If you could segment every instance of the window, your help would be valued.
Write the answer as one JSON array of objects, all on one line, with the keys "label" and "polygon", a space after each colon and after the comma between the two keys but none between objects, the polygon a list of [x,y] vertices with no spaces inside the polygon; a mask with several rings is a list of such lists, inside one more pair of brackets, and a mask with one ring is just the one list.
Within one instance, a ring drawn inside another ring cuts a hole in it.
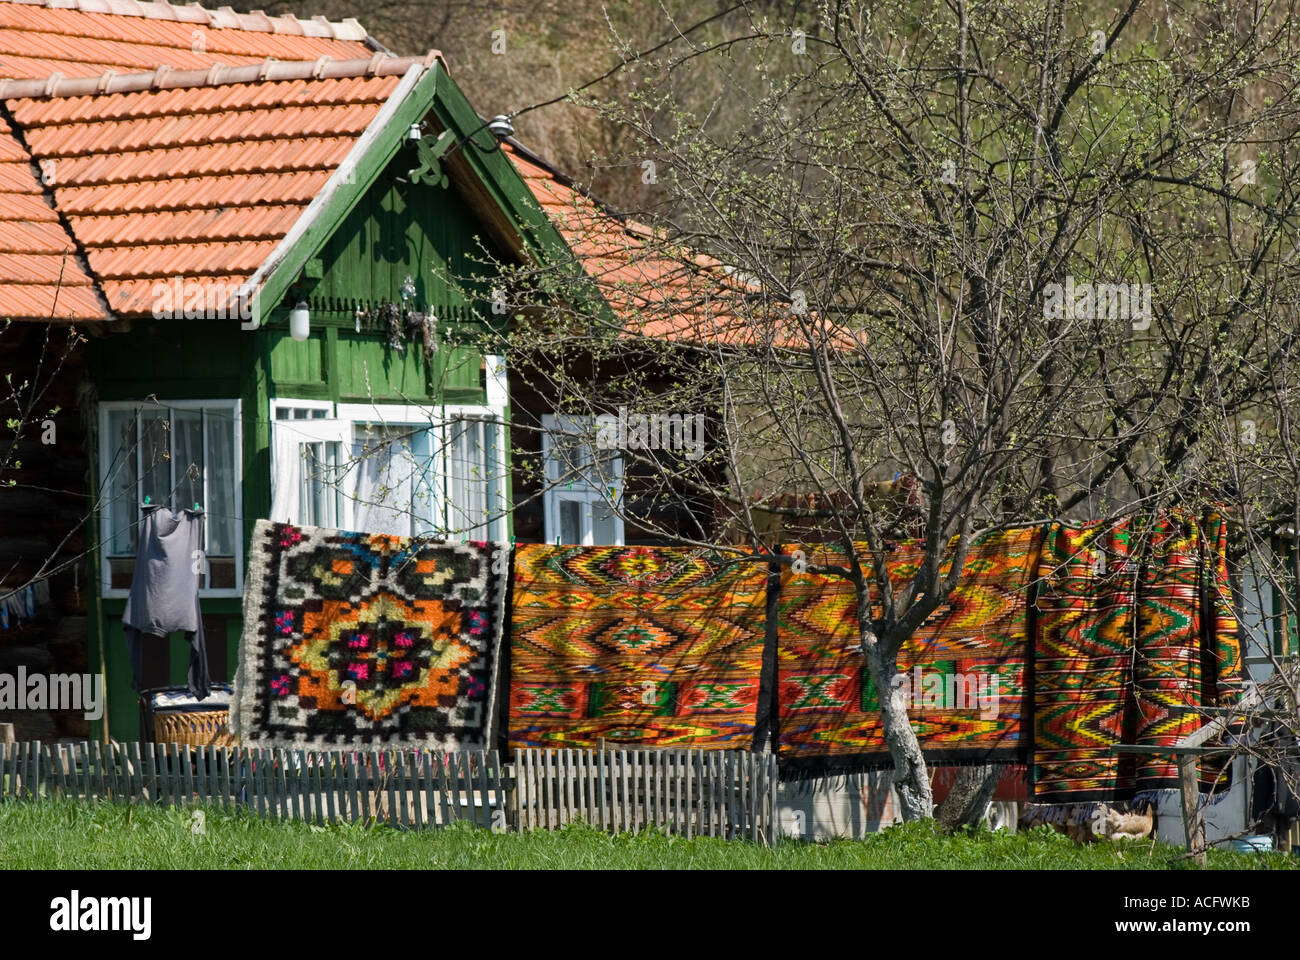
[{"label": "window", "polygon": [[459,416],[448,420],[445,433],[447,489],[446,528],[467,539],[482,540],[499,540],[505,538],[505,464],[499,436],[500,426],[487,417]]},{"label": "window", "polygon": [[[325,403],[319,416],[302,401],[273,401],[273,519],[370,532],[458,540],[507,538],[507,467],[504,450],[504,408],[342,404],[333,409]],[[301,406],[300,414],[280,412]]]},{"label": "window", "polygon": [[545,465],[544,528],[547,542],[582,545],[619,545],[623,543],[624,529],[623,520],[616,510],[620,501],[622,477],[622,459],[611,452],[594,450],[595,425],[594,418],[561,414],[543,416],[543,456]]},{"label": "window", "polygon": [[104,587],[108,595],[123,595],[129,590],[134,569],[140,507],[145,500],[177,509],[200,504],[206,512],[204,527],[205,566],[200,584],[206,595],[239,595],[242,575],[242,507],[239,496],[241,476],[239,401],[169,401],[161,403],[112,402],[100,404],[100,468],[104,503],[101,511]]}]

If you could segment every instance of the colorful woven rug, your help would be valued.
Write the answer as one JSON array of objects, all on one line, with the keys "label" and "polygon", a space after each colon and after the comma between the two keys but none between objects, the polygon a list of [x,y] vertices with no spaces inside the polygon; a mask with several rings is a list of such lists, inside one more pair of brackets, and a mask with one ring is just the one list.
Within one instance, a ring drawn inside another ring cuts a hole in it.
[{"label": "colorful woven rug", "polygon": [[[1054,526],[1043,552],[1034,674],[1035,718],[1034,800],[1041,803],[1111,802],[1179,788],[1177,765],[1173,756],[1114,753],[1113,745],[1172,746],[1205,723],[1200,707],[1229,702],[1240,685],[1240,653],[1224,554],[1227,530],[1222,518],[1213,514],[1203,523],[1176,513],[1152,519],[1137,517],[1111,524],[1079,528]],[[1223,765],[1204,759],[1199,766],[1203,787],[1213,783]]]},{"label": "colorful woven rug", "polygon": [[492,747],[495,675],[509,562],[508,545],[426,543],[400,537],[291,526],[259,520],[252,537],[232,727],[244,744],[326,748],[367,744],[449,750]]},{"label": "colorful woven rug", "polygon": [[[897,682],[907,686],[912,724],[928,761],[935,763],[978,762],[997,759],[1024,762],[1029,746],[1023,721],[1028,640],[1027,595],[1036,570],[1041,527],[994,532],[971,546],[959,585],[947,601],[920,627],[899,653]],[[797,575],[785,566],[777,606],[779,753],[783,774],[792,776],[893,765],[883,734],[879,698],[859,646],[854,585],[845,578],[805,572]],[[917,574],[924,547],[913,540],[896,544],[886,562],[892,582],[900,588]],[[786,555],[802,548],[808,563],[844,565],[844,558],[827,547],[782,547]],[[859,555],[870,555],[865,544],[858,547]]]},{"label": "colorful woven rug", "polygon": [[1137,569],[1132,556],[1132,533],[1126,520],[1114,524],[1073,527],[1055,524],[1048,531],[1041,556],[1033,672],[1034,736],[1034,800],[1043,803],[1065,803],[1115,799],[1116,789],[1132,787],[1131,757],[1121,781],[1121,757],[1110,750],[1113,745],[1131,741],[1125,727],[1133,653]]},{"label": "colorful woven rug", "polygon": [[511,611],[509,742],[511,747],[595,747],[602,739],[611,744],[747,749],[752,745],[760,701],[768,564],[719,553],[684,548],[556,546],[537,544],[517,547]]}]

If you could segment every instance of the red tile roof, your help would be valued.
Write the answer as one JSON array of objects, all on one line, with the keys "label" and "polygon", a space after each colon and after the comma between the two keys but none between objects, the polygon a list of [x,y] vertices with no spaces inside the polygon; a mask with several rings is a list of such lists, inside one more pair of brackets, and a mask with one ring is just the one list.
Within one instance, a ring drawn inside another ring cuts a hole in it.
[{"label": "red tile roof", "polygon": [[382,108],[414,60],[394,57],[372,41],[354,20],[335,23],[130,0],[0,0],[0,198],[0,316],[28,319],[86,320],[151,312],[154,282],[178,276],[236,285],[251,276],[290,229]]},{"label": "red tile roof", "polygon": [[[150,313],[155,283],[177,277],[236,286],[250,278],[282,241],[394,92],[413,60],[394,57],[370,41],[355,20],[340,24],[130,0],[0,0],[0,79],[0,100],[17,131],[0,119],[0,317],[79,320]],[[668,247],[648,228],[613,216],[526,151],[507,145],[507,152],[531,190],[633,334],[692,341],[749,342],[756,336],[741,302],[755,291],[727,275],[719,263]]]},{"label": "red tile roof", "polygon": [[[621,334],[682,342],[754,346],[763,344],[764,337],[774,337],[777,346],[792,347],[808,343],[808,335],[789,322],[772,323],[772,308],[759,300],[760,288],[731,273],[718,261],[685,248],[650,227],[614,214],[535,157],[511,143],[505,146],[525,182],[624,325]],[[843,342],[843,332],[834,332],[834,338]]]}]

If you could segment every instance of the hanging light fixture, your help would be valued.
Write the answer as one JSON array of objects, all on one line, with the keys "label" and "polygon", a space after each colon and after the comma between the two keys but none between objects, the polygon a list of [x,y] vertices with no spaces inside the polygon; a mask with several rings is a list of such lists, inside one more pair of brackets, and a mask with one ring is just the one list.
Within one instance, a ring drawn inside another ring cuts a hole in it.
[{"label": "hanging light fixture", "polygon": [[307,301],[299,299],[289,314],[290,336],[296,341],[306,341],[310,334],[310,315]]}]

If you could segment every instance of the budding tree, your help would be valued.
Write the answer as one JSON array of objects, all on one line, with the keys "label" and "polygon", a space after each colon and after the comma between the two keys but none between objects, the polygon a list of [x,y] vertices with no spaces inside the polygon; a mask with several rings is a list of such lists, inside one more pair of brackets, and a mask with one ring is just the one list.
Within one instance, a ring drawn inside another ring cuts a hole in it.
[{"label": "budding tree", "polygon": [[[510,362],[514,377],[567,413],[706,413],[705,455],[625,444],[626,484],[610,501],[634,535],[690,544],[770,549],[778,536],[832,544],[845,561],[831,566],[856,587],[859,644],[877,691],[890,691],[903,644],[957,587],[970,542],[986,529],[1051,518],[1085,520],[1231,500],[1238,449],[1215,438],[1263,400],[1294,415],[1269,372],[1293,353],[1297,135],[1284,95],[1297,78],[1297,42],[1270,5],[1245,12],[1071,2],[927,5],[832,0],[792,38],[791,25],[735,16],[707,39],[683,29],[681,41],[629,60],[646,81],[631,103],[585,102],[634,134],[637,147],[616,160],[632,172],[653,161],[657,205],[615,221],[578,192],[565,216],[600,299],[580,294],[569,271],[541,265],[513,269]],[[901,696],[882,695],[883,724],[906,819],[932,815],[928,769]],[[682,106],[676,94],[682,72],[709,69],[734,80],[719,87],[729,110]],[[908,534],[925,545],[918,573],[900,588],[883,564],[890,540]],[[917,485],[912,505],[880,493],[897,476]]]}]

